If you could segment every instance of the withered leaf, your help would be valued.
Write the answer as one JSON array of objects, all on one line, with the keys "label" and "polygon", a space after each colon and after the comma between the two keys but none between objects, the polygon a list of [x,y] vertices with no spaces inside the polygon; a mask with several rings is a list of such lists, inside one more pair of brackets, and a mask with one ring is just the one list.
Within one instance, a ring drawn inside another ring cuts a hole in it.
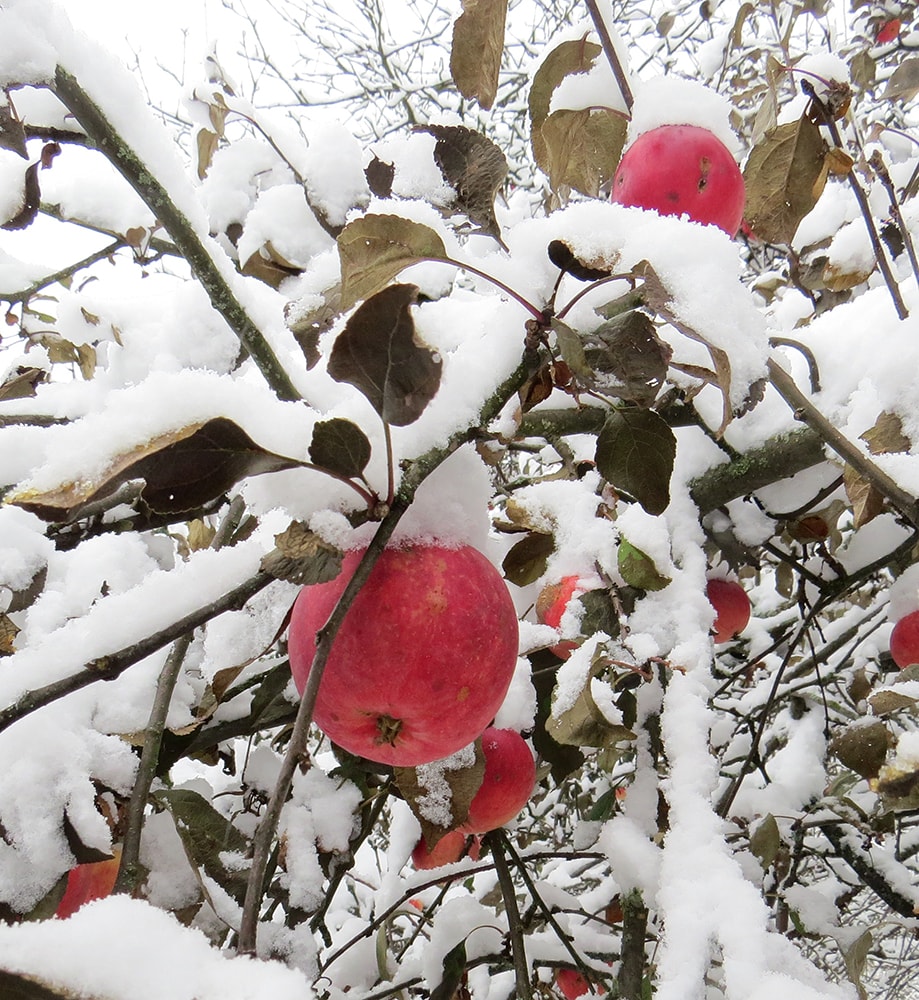
[{"label": "withered leaf", "polygon": [[261,559],[261,569],[275,577],[301,586],[327,582],[336,578],[341,570],[343,553],[300,522],[293,521],[285,531],[275,536],[275,548]]},{"label": "withered leaf", "polygon": [[380,198],[387,199],[392,196],[392,189],[395,173],[395,164],[382,161],[375,155],[364,171],[368,186],[372,194]]},{"label": "withered leaf", "polygon": [[372,214],[362,217],[348,224],[337,237],[342,273],[341,302],[343,309],[348,309],[361,299],[366,299],[383,288],[404,269],[423,260],[447,258],[447,254],[440,236],[427,226],[399,216]]},{"label": "withered leaf", "polygon": [[591,693],[591,681],[604,670],[603,657],[598,655],[594,660],[584,686],[573,705],[556,715],[554,694],[552,712],[546,724],[546,731],[557,743],[580,747],[605,748],[623,740],[635,740],[635,733],[624,725],[611,723],[598,707]]},{"label": "withered leaf", "polygon": [[309,449],[310,460],[316,465],[346,477],[360,477],[371,457],[371,446],[369,440],[360,428],[351,421],[343,418],[334,418],[316,423]]},{"label": "withered leaf", "polygon": [[171,815],[189,861],[194,869],[205,873],[241,905],[245,896],[248,873],[248,865],[232,866],[226,863],[227,855],[236,854],[243,862],[248,848],[247,838],[198,793],[187,789],[165,789],[155,793],[154,797]]},{"label": "withered leaf", "polygon": [[170,514],[196,510],[221,496],[240,480],[249,476],[296,467],[300,462],[268,451],[259,446],[234,422],[223,416],[162,434],[112,459],[106,471],[96,479],[65,483],[49,491],[19,490],[6,500],[51,522],[66,522],[78,519],[88,504],[111,495],[122,485],[135,481],[141,481],[140,498],[149,510],[163,514]]},{"label": "withered leaf", "polygon": [[5,222],[0,228],[11,231],[20,230],[28,227],[36,218],[39,210],[41,197],[38,176],[39,162],[26,167],[24,175],[23,200],[22,206],[16,214]]},{"label": "withered leaf", "polygon": [[383,289],[366,300],[351,317],[335,342],[328,362],[328,372],[333,379],[353,385],[364,394],[385,423],[397,426],[407,425],[417,420],[436,393],[440,383],[442,364],[440,356],[417,337],[410,306],[417,301],[418,287],[408,284],[396,284]]},{"label": "withered leaf", "polygon": [[417,129],[435,136],[434,158],[445,180],[456,192],[455,208],[464,213],[486,233],[499,237],[500,232],[494,211],[495,197],[507,174],[508,167],[506,158],[498,146],[484,135],[463,126],[428,125]]},{"label": "withered leaf", "polygon": [[885,760],[888,748],[891,741],[889,731],[886,724],[879,719],[863,724],[849,725],[832,739],[829,745],[830,750],[844,766],[868,779],[876,777]]},{"label": "withered leaf", "polygon": [[555,191],[567,187],[595,198],[603,185],[612,179],[619,161],[626,136],[627,124],[624,118],[604,109],[562,110],[553,111],[542,124],[540,149],[545,151],[544,159],[537,159],[538,166],[549,176],[550,186]]},{"label": "withered leaf", "polygon": [[782,842],[777,822],[774,816],[770,813],[763,817],[761,821],[757,823],[750,836],[750,850],[759,861],[764,870],[769,868],[778,854]]},{"label": "withered leaf", "polygon": [[555,90],[566,76],[585,72],[592,68],[596,59],[602,52],[601,46],[587,41],[585,35],[582,39],[562,42],[549,53],[536,72],[529,92],[528,103],[531,131],[531,145],[536,163],[547,162],[548,153],[542,131],[542,125],[549,116],[552,96]]},{"label": "withered leaf", "polygon": [[[393,773],[396,784],[421,826],[424,839],[430,851],[445,833],[465,822],[471,801],[481,786],[485,769],[485,760],[480,737],[469,754],[472,763],[452,766],[453,762],[450,758],[417,767],[395,767]],[[449,815],[448,825],[440,825],[435,819]]]},{"label": "withered leaf", "polygon": [[501,61],[503,52],[508,0],[463,0],[463,12],[454,24],[450,61],[451,76],[459,92],[468,100],[476,100],[483,109],[490,110],[496,97]]},{"label": "withered leaf", "polygon": [[9,373],[0,386],[0,401],[21,398],[32,397],[36,396],[36,387],[47,379],[48,374],[44,369],[20,366],[13,371]]},{"label": "withered leaf", "polygon": [[243,265],[241,273],[247,276],[255,277],[273,288],[277,289],[283,281],[290,277],[297,276],[302,273],[302,269],[284,258],[269,241],[261,249],[254,252]]},{"label": "withered leaf", "polygon": [[[886,509],[885,496],[865,477],[850,465],[845,466],[843,478],[846,494],[853,511],[855,528],[861,527],[872,520]],[[860,436],[867,444],[869,452],[874,455],[907,452],[911,446],[910,440],[904,433],[901,419],[896,413],[884,411],[880,414],[875,424]]]},{"label": "withered leaf", "polygon": [[745,219],[759,238],[771,243],[790,243],[801,221],[813,208],[822,192],[827,170],[826,156],[827,146],[818,126],[803,115],[798,121],[779,125],[767,133],[752,149],[743,172],[746,189]]},{"label": "withered leaf", "polygon": [[341,285],[337,283],[323,290],[321,304],[306,310],[299,308],[296,303],[289,303],[285,311],[289,328],[302,351],[309,371],[317,364],[321,357],[318,347],[320,337],[331,328],[341,312]]},{"label": "withered leaf", "polygon": [[594,383],[597,390],[647,408],[653,403],[664,383],[673,351],[658,335],[653,322],[646,313],[634,310],[620,314],[586,336],[586,357],[594,373]]},{"label": "withered leaf", "polygon": [[15,114],[9,99],[9,91],[4,89],[4,99],[0,104],[0,148],[9,150],[16,153],[24,159],[28,159],[28,152],[26,142],[24,126],[22,122]]},{"label": "withered leaf", "polygon": [[599,471],[612,485],[632,495],[649,514],[656,515],[663,513],[670,501],[669,485],[676,454],[676,441],[672,431],[662,417],[653,410],[626,407],[611,410],[597,438],[595,458]]},{"label": "withered leaf", "polygon": [[533,531],[512,546],[505,556],[502,565],[505,577],[511,582],[522,587],[534,582],[545,573],[548,557],[554,551],[555,543],[552,535]]},{"label": "withered leaf", "polygon": [[911,101],[919,92],[919,57],[913,57],[903,60],[887,81],[883,97],[889,100],[902,100],[906,102]]},{"label": "withered leaf", "polygon": [[520,389],[518,393],[521,403],[521,411],[525,413],[549,397],[555,387],[552,366],[549,362],[540,366],[538,370],[530,376]]},{"label": "withered leaf", "polygon": [[19,628],[6,613],[0,613],[0,657],[12,655],[15,650],[14,644],[16,637],[20,632]]},{"label": "withered leaf", "polygon": [[206,176],[210,167],[219,144],[219,137],[217,133],[208,129],[200,128],[196,134],[197,172],[199,180],[203,180]]}]

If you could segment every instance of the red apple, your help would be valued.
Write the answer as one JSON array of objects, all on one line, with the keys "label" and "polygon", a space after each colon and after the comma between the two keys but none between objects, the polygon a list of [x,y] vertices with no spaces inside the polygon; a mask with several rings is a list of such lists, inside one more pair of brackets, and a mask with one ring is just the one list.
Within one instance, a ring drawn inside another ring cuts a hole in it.
[{"label": "red apple", "polygon": [[69,872],[65,892],[55,912],[56,917],[67,918],[89,901],[106,897],[110,894],[114,886],[120,862],[120,850],[116,850],[115,857],[97,862],[79,864]]},{"label": "red apple", "polygon": [[411,856],[414,867],[418,870],[428,870],[455,862],[467,855],[476,861],[479,857],[480,841],[478,837],[469,838],[466,832],[460,828],[445,833],[432,849],[428,848],[424,837],[420,838],[412,852]]},{"label": "red apple", "polygon": [[738,582],[724,579],[710,579],[707,584],[706,595],[716,614],[714,625],[714,643],[719,644],[729,642],[736,634],[745,628],[750,618],[751,610],[750,600],[742,586]]},{"label": "red apple", "polygon": [[563,968],[556,971],[555,982],[559,990],[567,1000],[575,1000],[590,991],[596,994],[601,994],[605,992],[605,988],[600,983],[592,987],[582,974],[573,968]]},{"label": "red apple", "polygon": [[[468,546],[413,545],[384,551],[348,613],[333,645],[316,701],[314,720],[330,739],[352,753],[377,762],[400,766],[414,766],[447,757],[472,742],[496,714],[509,687],[517,660],[518,630],[514,604],[500,573],[480,552]],[[293,678],[302,694],[316,649],[316,633],[323,627],[361,558],[362,551],[346,553],[340,575],[330,582],[304,587],[294,604],[289,634],[289,651]]]},{"label": "red apple", "polygon": [[[564,613],[579,583],[579,576],[570,575],[562,578],[559,582],[546,585],[537,598],[535,609],[538,621],[557,629]],[[567,659],[578,644],[571,640],[564,640],[548,648],[561,659]]]},{"label": "red apple", "polygon": [[536,778],[535,761],[527,743],[520,734],[513,730],[488,727],[482,734],[482,746],[485,758],[485,768],[482,783],[471,802],[466,821],[461,828],[467,832],[484,833],[502,826],[516,816],[531,798]]},{"label": "red apple", "polygon": [[879,28],[876,35],[876,44],[886,44],[894,40],[898,37],[902,24],[899,19],[893,18],[883,23]]},{"label": "red apple", "polygon": [[710,130],[694,125],[664,125],[643,133],[628,147],[617,169],[610,198],[616,203],[656,211],[662,215],[686,215],[695,222],[717,225],[733,237],[741,225],[745,200],[745,191],[742,173],[728,148]]},{"label": "red apple", "polygon": [[890,635],[889,645],[890,653],[894,661],[900,669],[919,662],[919,609],[907,615],[895,623]]}]

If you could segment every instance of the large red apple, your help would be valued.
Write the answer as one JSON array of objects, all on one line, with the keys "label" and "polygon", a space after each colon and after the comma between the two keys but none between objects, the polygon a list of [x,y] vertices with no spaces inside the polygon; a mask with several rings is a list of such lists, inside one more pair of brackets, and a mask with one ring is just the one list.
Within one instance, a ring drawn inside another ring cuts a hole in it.
[{"label": "large red apple", "polygon": [[[483,554],[468,546],[413,545],[385,550],[352,605],[335,640],[319,690],[314,713],[315,723],[335,742],[350,752],[373,761],[400,766],[414,766],[447,757],[475,740],[494,717],[508,689],[517,660],[518,626],[514,604],[501,575]],[[330,582],[304,587],[294,604],[289,635],[289,653],[294,680],[302,694],[316,649],[316,633],[322,628],[356,568],[363,552],[347,552],[339,576]]]},{"label": "large red apple", "polygon": [[750,600],[746,592],[738,582],[732,580],[712,578],[707,582],[706,595],[716,614],[714,625],[714,643],[719,644],[729,642],[736,634],[744,629],[749,621],[751,612]]},{"label": "large red apple", "polygon": [[[545,585],[537,598],[535,607],[537,618],[541,623],[558,629],[563,615],[579,584],[579,576],[570,575],[562,578],[559,582]],[[549,648],[559,659],[567,659],[578,644],[571,640],[563,640]]]},{"label": "large red apple", "polygon": [[745,200],[745,189],[742,173],[728,148],[709,130],[695,125],[664,125],[643,133],[628,147],[619,164],[613,182],[611,199],[618,204],[656,211],[662,215],[686,215],[695,222],[717,225],[733,237],[741,225]]},{"label": "large red apple", "polygon": [[919,611],[915,611],[906,615],[895,624],[891,632],[889,643],[889,647],[892,658],[899,668],[903,669],[912,664],[919,663]]},{"label": "large red apple", "polygon": [[65,892],[55,912],[56,916],[62,918],[68,917],[89,901],[106,897],[111,893],[115,883],[120,863],[120,851],[116,851],[115,857],[97,862],[79,864],[69,872]]},{"label": "large red apple", "polygon": [[525,740],[514,730],[489,727],[482,733],[482,747],[485,759],[485,769],[481,785],[470,803],[467,819],[460,829],[474,833],[484,833],[502,826],[516,816],[530,799],[534,788],[536,775],[534,758]]}]

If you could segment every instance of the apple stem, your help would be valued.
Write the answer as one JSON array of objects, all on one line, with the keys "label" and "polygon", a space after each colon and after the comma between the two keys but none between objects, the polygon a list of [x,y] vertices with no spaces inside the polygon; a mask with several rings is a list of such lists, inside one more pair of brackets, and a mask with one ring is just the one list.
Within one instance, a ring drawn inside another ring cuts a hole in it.
[{"label": "apple stem", "polygon": [[615,48],[612,38],[604,21],[596,0],[584,0],[599,37],[605,54],[609,62],[627,109],[631,112],[634,101],[633,94],[628,80],[628,76]]}]

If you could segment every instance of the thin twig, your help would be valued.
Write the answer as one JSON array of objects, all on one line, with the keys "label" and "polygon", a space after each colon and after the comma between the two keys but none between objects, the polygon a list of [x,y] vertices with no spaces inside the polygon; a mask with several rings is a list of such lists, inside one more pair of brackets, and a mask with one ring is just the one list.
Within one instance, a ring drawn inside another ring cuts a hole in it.
[{"label": "thin twig", "polygon": [[516,891],[504,851],[506,840],[506,836],[503,830],[497,829],[486,834],[484,840],[491,850],[508,920],[510,942],[515,974],[516,988],[515,996],[520,1000],[531,1000],[532,996],[531,974],[525,948],[525,938],[516,897]]},{"label": "thin twig", "polygon": [[584,0],[599,37],[605,54],[608,60],[621,92],[627,110],[631,112],[634,102],[633,94],[628,80],[628,76],[620,60],[614,44],[603,18],[596,0]]},{"label": "thin twig", "polygon": [[892,217],[898,228],[915,277],[919,282],[919,260],[917,256],[910,229],[903,218],[899,202],[894,185],[880,151],[875,149],[869,159],[869,163],[885,189],[888,196]]}]

